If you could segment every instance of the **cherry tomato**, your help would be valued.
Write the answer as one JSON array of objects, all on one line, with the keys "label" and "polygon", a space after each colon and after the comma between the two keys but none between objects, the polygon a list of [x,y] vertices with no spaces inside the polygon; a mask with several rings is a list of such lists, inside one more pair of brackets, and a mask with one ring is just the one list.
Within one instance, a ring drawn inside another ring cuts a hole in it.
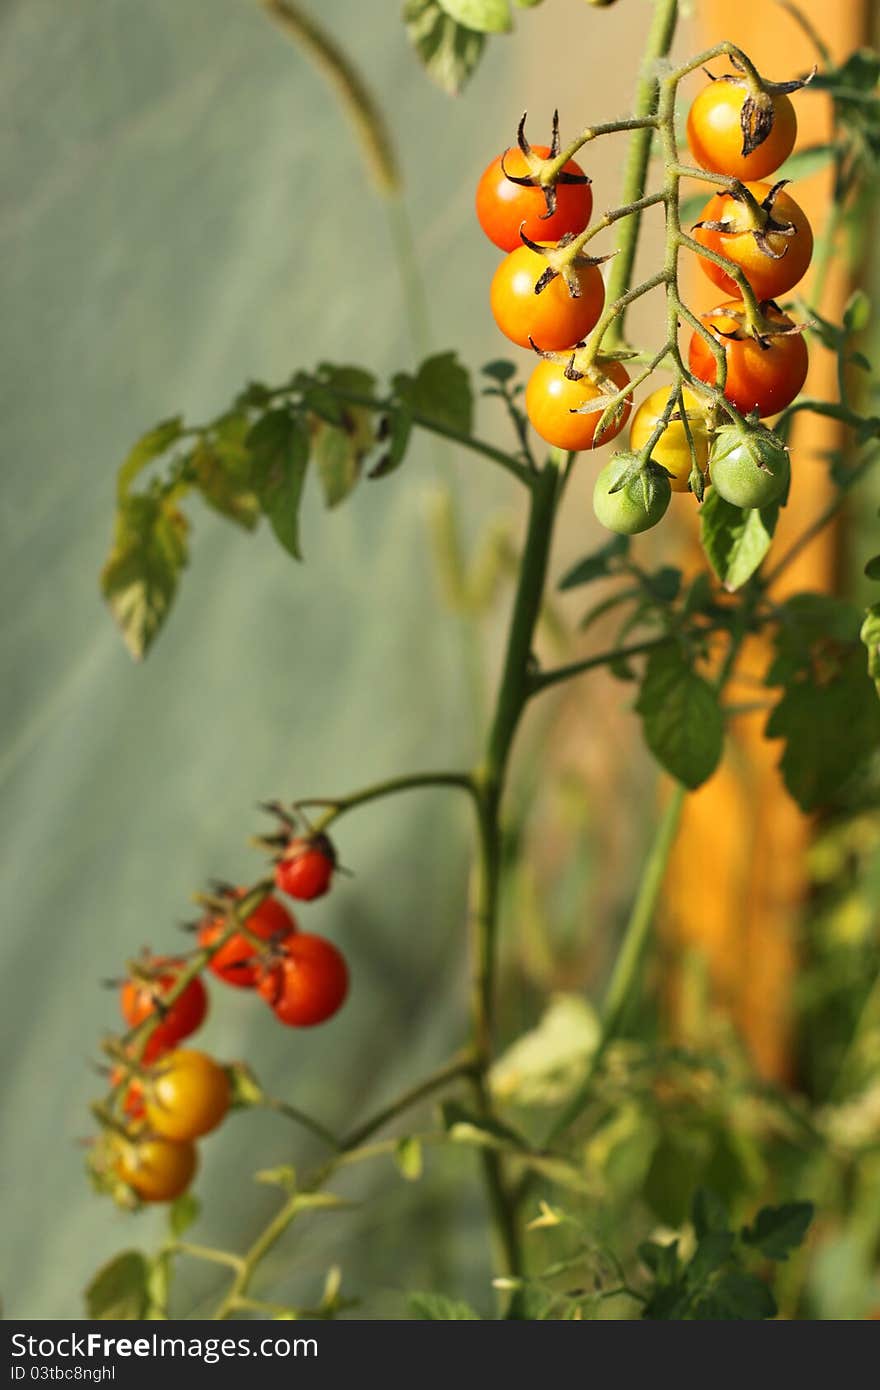
[{"label": "cherry tomato", "polygon": [[335,851],[326,836],[319,835],[312,837],[297,837],[291,840],[276,866],[275,879],[279,889],[295,899],[310,901],[325,894],[329,888],[336,865]]},{"label": "cherry tomato", "polygon": [[648,486],[649,496],[646,504],[642,479],[637,474],[618,491],[610,491],[630,464],[626,456],[619,455],[612,458],[601,470],[594,485],[593,502],[595,515],[602,525],[615,533],[628,535],[641,533],[651,528],[661,520],[668,507],[671,496],[670,481],[658,470],[651,470]]},{"label": "cherry tomato", "polygon": [[[479,180],[476,196],[477,217],[484,232],[494,244],[504,251],[512,251],[521,245],[520,226],[531,240],[559,241],[567,233],[577,234],[588,225],[593,205],[592,191],[588,183],[558,183],[556,189],[556,211],[548,218],[545,198],[540,188],[520,186],[507,177],[506,171],[516,177],[528,176],[529,171],[525,158],[516,146],[491,162]],[[582,168],[573,160],[565,163],[564,172],[583,177]],[[533,146],[533,152],[542,158],[550,157],[548,146]]]},{"label": "cherry tomato", "polygon": [[122,1015],[130,1027],[134,1028],[155,1013],[159,1013],[160,1021],[150,1036],[144,1054],[144,1060],[148,1063],[155,1060],[198,1029],[205,1017],[208,1003],[206,991],[200,979],[196,977],[188,984],[179,998],[164,1013],[156,1007],[174,986],[181,971],[186,968],[185,962],[167,957],[156,957],[147,962],[150,978],[142,980],[127,980],[122,987],[120,1001]]},{"label": "cherry tomato", "polygon": [[161,1137],[142,1135],[130,1140],[121,1141],[115,1167],[119,1176],[146,1202],[172,1201],[189,1187],[197,1169],[197,1153],[194,1145],[188,1142],[180,1143]]},{"label": "cherry tomato", "polygon": [[567,451],[578,451],[598,447],[616,436],[624,428],[631,410],[631,400],[626,397],[619,417],[608,425],[599,440],[594,437],[602,410],[591,413],[572,413],[596,398],[610,396],[630,382],[629,374],[620,362],[613,360],[603,363],[599,369],[605,380],[584,376],[574,382],[565,375],[566,365],[543,359],[535,368],[528,383],[526,393],[526,409],[530,422],[540,437],[550,444]]},{"label": "cherry tomato", "polygon": [[779,500],[787,488],[790,476],[789,456],[782,443],[767,431],[745,433],[737,424],[719,430],[713,445],[710,461],[711,480],[718,494],[733,506],[746,509],[764,508]]},{"label": "cherry tomato", "polygon": [[[724,395],[744,415],[756,410],[760,418],[774,415],[787,407],[801,391],[807,376],[808,362],[807,348],[800,333],[769,337],[766,348],[750,336],[739,339],[726,338],[722,335],[742,331],[742,304],[738,301],[730,301],[701,316],[702,322],[714,332],[727,358],[727,379]],[[689,367],[694,376],[710,385],[716,384],[716,363],[713,353],[701,335],[695,332],[689,347]],[[793,323],[781,310],[765,304],[764,311],[771,322],[786,326]]]},{"label": "cherry tomato", "polygon": [[530,347],[530,340],[540,348],[550,351],[567,349],[583,340],[597,323],[604,305],[605,289],[598,267],[594,265],[574,266],[580,290],[578,298],[572,296],[562,276],[558,275],[538,294],[534,288],[548,267],[546,260],[538,253],[525,246],[519,246],[500,263],[491,282],[490,302],[493,315],[500,330],[521,347]]},{"label": "cherry tomato", "polygon": [[[240,933],[233,933],[211,958],[208,968],[227,984],[243,988],[255,987],[259,976],[259,952],[248,938]],[[269,897],[262,902],[246,920],[247,929],[265,941],[281,940],[298,929],[295,919],[276,899]],[[199,946],[206,948],[212,946],[227,929],[227,922],[222,917],[204,922],[198,933]],[[246,889],[238,888],[235,895],[239,899],[245,895]]]},{"label": "cherry tomato", "polygon": [[[748,227],[748,212],[743,203],[726,193],[715,195],[703,208],[699,221],[728,223],[735,231],[721,232],[708,227],[695,227],[693,237],[703,246],[730,259],[742,270],[759,300],[776,299],[790,290],[802,279],[809,265],[813,250],[813,235],[808,219],[798,204],[783,190],[773,200],[770,211],[773,224],[788,224],[794,228],[793,236],[769,229],[766,234],[766,242],[773,254],[764,251],[754,233]],[[701,256],[698,262],[709,279],[733,297],[742,297],[735,281],[719,265]],[[768,183],[751,183],[746,186],[760,205],[772,191]]]},{"label": "cherry tomato", "polygon": [[327,1020],[338,1011],[347,996],[349,985],[348,969],[344,957],[332,943],[318,936],[298,933],[283,944],[280,957],[265,973],[258,991],[266,999],[281,1022],[291,1026],[312,1026]]},{"label": "cherry tomato", "polygon": [[[651,458],[668,471],[671,491],[684,492],[688,490],[692,459],[684,424],[680,418],[670,420],[651,452]],[[630,432],[630,447],[637,453],[646,445],[663,414],[669,398],[669,389],[659,388],[643,401],[634,415]],[[698,467],[705,474],[708,465],[709,441],[706,417],[698,397],[685,387],[683,394],[686,411]]]},{"label": "cherry tomato", "polygon": [[762,179],[779,168],[793,151],[797,134],[797,119],[793,105],[786,93],[773,93],[771,97],[773,113],[772,127],[763,141],[749,155],[743,155],[742,109],[749,92],[744,84],[720,79],[711,82],[698,93],[690,109],[687,124],[687,140],[694,158],[704,169],[745,180]]},{"label": "cherry tomato", "polygon": [[178,1049],[159,1061],[144,1088],[146,1120],[151,1131],[164,1138],[179,1141],[193,1140],[209,1132],[221,1122],[229,1108],[230,1098],[229,1080],[224,1069],[205,1053],[192,1049]]}]

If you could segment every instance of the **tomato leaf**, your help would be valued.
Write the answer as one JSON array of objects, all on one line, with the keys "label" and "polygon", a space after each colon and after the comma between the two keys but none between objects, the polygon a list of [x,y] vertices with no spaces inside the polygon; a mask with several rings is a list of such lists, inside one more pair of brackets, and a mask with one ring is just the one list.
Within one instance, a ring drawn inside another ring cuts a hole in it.
[{"label": "tomato leaf", "polygon": [[423,1158],[422,1145],[418,1138],[411,1136],[399,1139],[394,1150],[394,1161],[401,1174],[409,1182],[417,1181],[422,1175],[423,1169]]},{"label": "tomato leaf", "polygon": [[164,622],[176,594],[180,574],[187,561],[187,520],[171,500],[157,496],[129,494],[117,509],[113,543],[100,577],[101,589],[132,656],[138,661],[143,658]]},{"label": "tomato leaf", "polygon": [[758,1213],[753,1224],[742,1229],[741,1238],[744,1243],[758,1249],[766,1258],[776,1261],[785,1260],[792,1251],[802,1244],[813,1217],[814,1208],[811,1202],[794,1202],[775,1207],[764,1207]]},{"label": "tomato leaf", "polygon": [[201,1210],[199,1200],[190,1192],[186,1192],[174,1200],[169,1210],[169,1224],[172,1234],[179,1238],[197,1220]]},{"label": "tomato leaf", "polygon": [[440,6],[453,20],[469,29],[484,33],[508,33],[512,28],[512,19],[509,0],[439,0]]},{"label": "tomato leaf", "polygon": [[480,61],[485,45],[485,35],[458,23],[442,8],[438,0],[406,0],[403,13],[407,34],[429,76],[448,94],[455,95],[460,92]]},{"label": "tomato leaf", "polygon": [[864,652],[858,638],[864,625],[857,607],[828,595],[801,594],[787,600],[777,633],[775,658],[765,680],[769,686],[783,686],[783,694],[766,724],[767,737],[785,740],[780,766],[787,789],[805,812],[831,804],[849,782],[869,761],[880,742],[880,707],[871,673],[865,669]]},{"label": "tomato leaf", "polygon": [[267,411],[248,432],[247,441],[253,457],[254,484],[261,506],[281,544],[297,559],[302,559],[299,542],[299,509],[309,456],[309,434],[303,419],[285,407]]},{"label": "tomato leaf", "polygon": [[140,1251],[131,1250],[120,1253],[99,1269],[86,1288],[85,1297],[87,1317],[97,1320],[142,1320],[146,1314],[148,1301],[149,1262]]},{"label": "tomato leaf", "polygon": [[421,364],[415,377],[400,373],[394,377],[392,384],[396,398],[407,403],[415,415],[420,415],[426,420],[462,433],[469,433],[472,427],[473,409],[473,396],[468,372],[458,361],[455,352],[450,351],[429,357]]},{"label": "tomato leaf", "polygon": [[443,1295],[430,1293],[411,1293],[408,1299],[410,1310],[414,1319],[425,1320],[480,1320],[479,1316],[467,1303],[449,1298]]},{"label": "tomato leaf", "polygon": [[592,552],[566,572],[558,585],[559,591],[565,591],[588,583],[612,573],[614,569],[614,561],[628,552],[629,546],[629,537],[624,535],[616,535],[598,549]]},{"label": "tomato leaf", "polygon": [[732,592],[742,587],[760,566],[770,547],[778,516],[779,508],[775,505],[762,509],[745,510],[734,506],[724,500],[714,489],[710,489],[701,508],[701,540],[708,559],[717,577],[728,591]]},{"label": "tomato leaf", "polygon": [[220,445],[206,438],[198,441],[189,458],[194,484],[208,505],[223,516],[251,532],[258,524],[260,513],[259,499],[250,487],[241,481],[241,465]]},{"label": "tomato leaf", "polygon": [[320,421],[312,436],[312,451],[327,505],[330,509],[346,499],[357,483],[360,471],[360,457],[354,440],[348,430]]},{"label": "tomato leaf", "polygon": [[876,604],[868,609],[860,630],[860,638],[868,653],[868,674],[874,682],[878,694],[880,694],[880,604]]},{"label": "tomato leaf", "polygon": [[406,404],[401,402],[394,404],[386,417],[384,426],[387,449],[369,473],[369,479],[378,479],[386,476],[397,469],[404,460],[412,433],[413,422],[411,408]]},{"label": "tomato leaf", "polygon": [[135,443],[118,472],[117,483],[117,496],[120,501],[126,498],[136,477],[148,464],[166,452],[183,434],[183,418],[179,415],[161,422],[148,431]]},{"label": "tomato leaf", "polygon": [[692,670],[681,649],[674,643],[655,649],[648,661],[636,709],[642,717],[646,742],[660,764],[691,791],[701,785],[715,771],[721,756],[723,744],[723,718],[716,693],[706,681]]}]

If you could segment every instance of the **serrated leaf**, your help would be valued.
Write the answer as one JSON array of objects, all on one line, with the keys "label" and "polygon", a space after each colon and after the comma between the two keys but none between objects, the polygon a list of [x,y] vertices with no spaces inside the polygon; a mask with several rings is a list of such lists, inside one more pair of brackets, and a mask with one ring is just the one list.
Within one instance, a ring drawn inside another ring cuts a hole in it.
[{"label": "serrated leaf", "polygon": [[418,1138],[411,1136],[401,1138],[394,1149],[394,1161],[401,1174],[409,1182],[417,1181],[422,1175],[423,1169],[423,1154],[422,1145]]},{"label": "serrated leaf", "polygon": [[672,643],[654,650],[648,661],[636,707],[642,718],[646,742],[660,764],[691,791],[702,784],[715,770],[720,759],[723,745],[723,718],[716,693],[707,682],[693,671],[678,645]]},{"label": "serrated leaf", "polygon": [[448,94],[455,95],[460,92],[480,61],[485,45],[485,35],[456,23],[441,7],[437,0],[406,0],[403,14],[408,36],[429,76]]},{"label": "serrated leaf", "polygon": [[303,419],[284,407],[266,412],[252,427],[247,438],[253,461],[253,481],[261,506],[281,544],[297,559],[301,559],[299,540],[299,509],[309,456],[309,434]]},{"label": "serrated leaf", "polygon": [[131,1250],[120,1253],[99,1269],[87,1286],[85,1292],[86,1311],[89,1318],[97,1320],[142,1320],[146,1314],[148,1302],[149,1263],[144,1255],[138,1251]]},{"label": "serrated leaf", "polygon": [[186,1192],[174,1200],[169,1210],[169,1224],[172,1234],[176,1237],[180,1237],[198,1218],[201,1208],[198,1199],[191,1192]]},{"label": "serrated leaf", "polygon": [[701,538],[704,550],[715,574],[727,590],[732,592],[743,586],[760,566],[771,545],[779,510],[776,505],[760,510],[746,510],[735,507],[721,498],[715,489],[710,489],[701,507]]},{"label": "serrated leaf", "polygon": [[129,494],[120,504],[116,514],[113,543],[100,577],[101,590],[120,629],[124,640],[133,657],[138,661],[146,654],[165,620],[177,591],[180,574],[186,563],[188,522],[170,499],[146,495]]},{"label": "serrated leaf", "polygon": [[735,1268],[723,1272],[712,1284],[710,1291],[696,1301],[692,1317],[697,1320],[761,1320],[773,1318],[777,1311],[775,1300],[767,1285],[756,1276]]},{"label": "serrated leaf", "polygon": [[613,570],[613,561],[628,552],[630,540],[628,536],[616,534],[613,538],[585,557],[570,569],[559,582],[558,587],[560,591],[566,591],[610,574]]},{"label": "serrated leaf", "polygon": [[423,1320],[480,1320],[479,1316],[467,1303],[438,1294],[426,1293],[411,1293],[408,1300],[410,1310],[414,1319]]},{"label": "serrated leaf", "polygon": [[560,1105],[573,1093],[584,1076],[589,1060],[598,1044],[601,1029],[595,1011],[581,995],[558,995],[552,1000],[538,1024],[513,1042],[493,1064],[489,1076],[490,1091],[498,1100],[523,1105]]},{"label": "serrated leaf", "polygon": [[760,1210],[751,1226],[742,1229],[741,1238],[744,1243],[757,1249],[767,1258],[776,1261],[785,1260],[791,1252],[802,1244],[813,1217],[814,1208],[811,1202],[793,1202],[774,1207],[765,1207]]},{"label": "serrated leaf", "polygon": [[453,20],[469,29],[483,33],[509,33],[513,27],[509,0],[439,0],[440,6]]},{"label": "serrated leaf", "polygon": [[167,451],[181,436],[183,429],[183,418],[179,415],[160,422],[148,431],[135,443],[118,472],[117,481],[117,495],[120,502],[126,498],[133,482],[144,467]]},{"label": "serrated leaf", "polygon": [[429,421],[465,434],[471,431],[473,412],[473,396],[468,372],[457,359],[455,352],[445,352],[428,358],[420,366],[414,378],[402,373],[394,378],[393,385],[397,398],[406,402],[414,413]]}]

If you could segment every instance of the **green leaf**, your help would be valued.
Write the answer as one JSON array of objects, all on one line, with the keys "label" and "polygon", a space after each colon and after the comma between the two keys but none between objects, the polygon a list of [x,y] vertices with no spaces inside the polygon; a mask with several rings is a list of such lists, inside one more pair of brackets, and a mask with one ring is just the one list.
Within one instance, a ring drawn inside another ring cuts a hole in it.
[{"label": "green leaf", "polygon": [[458,362],[455,352],[448,352],[432,356],[423,362],[414,378],[404,374],[397,375],[392,382],[396,396],[407,403],[415,414],[422,416],[426,420],[465,434],[471,432],[473,413],[473,398],[468,371]]},{"label": "green leaf", "polygon": [[735,1267],[725,1271],[712,1283],[710,1291],[696,1301],[693,1311],[693,1318],[699,1320],[761,1320],[773,1318],[777,1311],[775,1300],[770,1290],[764,1282],[756,1276]]},{"label": "green leaf", "polygon": [[320,421],[312,437],[312,451],[327,506],[331,508],[345,500],[357,483],[360,470],[360,460],[354,440],[346,430]]},{"label": "green leaf", "polygon": [[699,1240],[693,1255],[686,1268],[686,1278],[691,1288],[700,1288],[726,1263],[732,1254],[735,1240],[734,1234],[728,1230],[714,1230],[707,1233]]},{"label": "green leaf", "polygon": [[766,678],[768,685],[784,685],[782,697],[767,722],[766,736],[785,740],[780,766],[788,790],[805,812],[832,803],[852,777],[873,756],[880,741],[880,707],[859,640],[861,614],[852,604],[823,595],[796,595],[784,605],[784,621],[780,622],[776,640],[776,657]]},{"label": "green leaf", "polygon": [[396,402],[385,419],[385,437],[387,441],[387,450],[369,473],[370,479],[377,479],[386,476],[397,469],[405,458],[413,428],[412,412],[408,404]]},{"label": "green leaf", "polygon": [[209,506],[228,519],[250,531],[256,527],[260,517],[260,503],[254,491],[240,480],[241,466],[235,463],[230,466],[227,455],[204,438],[197,443],[188,460],[195,486]]},{"label": "green leaf", "polygon": [[507,359],[495,359],[484,365],[481,369],[482,373],[503,386],[517,375],[517,367],[515,363]]},{"label": "green leaf", "polygon": [[692,1204],[691,1218],[698,1239],[710,1233],[729,1230],[729,1221],[726,1203],[711,1189],[701,1187],[695,1192]]},{"label": "green leaf", "polygon": [[455,22],[472,30],[484,33],[509,33],[513,26],[509,0],[438,0],[441,7]]},{"label": "green leaf", "polygon": [[406,0],[403,15],[408,36],[429,76],[448,94],[455,95],[460,92],[478,65],[485,47],[485,35],[456,23],[441,7],[437,0]]},{"label": "green leaf", "polygon": [[180,574],[187,561],[187,521],[169,498],[129,494],[120,504],[116,514],[113,544],[100,578],[101,590],[119,627],[129,651],[137,661],[143,658],[164,622],[177,591]]},{"label": "green leaf", "polygon": [[776,1261],[785,1260],[791,1252],[802,1244],[814,1214],[813,1204],[809,1202],[793,1202],[774,1207],[765,1207],[760,1210],[751,1226],[742,1228],[741,1237],[744,1243],[757,1249],[767,1258]]},{"label": "green leaf", "polygon": [[299,509],[309,455],[309,434],[303,419],[284,408],[268,411],[252,427],[247,438],[253,458],[254,484],[261,506],[281,544],[297,559],[301,559],[299,540]]},{"label": "green leaf", "polygon": [[655,649],[648,662],[635,710],[642,716],[645,737],[649,748],[664,768],[691,790],[702,784],[714,771],[720,759],[723,745],[723,718],[716,693],[707,682],[693,671],[677,643]]},{"label": "green leaf", "polygon": [[560,1105],[572,1094],[582,1080],[599,1040],[600,1028],[595,1010],[580,994],[557,995],[551,1002],[537,1025],[514,1041],[494,1063],[489,1074],[490,1089],[496,1100],[523,1105]]},{"label": "green leaf", "polygon": [[758,568],[770,548],[779,510],[776,505],[760,510],[744,510],[733,506],[720,497],[716,490],[710,489],[701,508],[701,538],[704,549],[715,574],[727,590],[733,592],[742,586]]},{"label": "green leaf", "polygon": [[440,1294],[424,1293],[411,1293],[408,1300],[412,1318],[420,1320],[480,1320],[479,1315],[465,1302],[452,1299]]},{"label": "green leaf", "polygon": [[658,1285],[669,1285],[677,1279],[680,1271],[680,1263],[678,1255],[678,1241],[673,1241],[668,1243],[652,1242],[644,1242],[638,1248],[638,1255],[640,1259],[653,1276]]},{"label": "green leaf", "polygon": [[557,586],[561,592],[589,583],[598,578],[606,576],[613,572],[613,562],[618,558],[628,553],[630,538],[624,535],[615,535],[612,539],[577,563],[563,577]]},{"label": "green leaf", "polygon": [[117,495],[120,502],[126,498],[137,475],[152,461],[166,452],[168,448],[180,438],[183,431],[183,418],[179,415],[161,422],[144,434],[131,449],[118,473],[117,482]]},{"label": "green leaf", "polygon": [[399,1171],[406,1180],[411,1182],[416,1181],[422,1176],[423,1168],[423,1154],[422,1145],[419,1139],[413,1136],[400,1138],[394,1150],[394,1160]]},{"label": "green leaf", "polygon": [[147,1310],[148,1296],[149,1262],[141,1252],[130,1250],[121,1253],[99,1269],[85,1290],[86,1311],[89,1318],[97,1320],[142,1320]]},{"label": "green leaf", "polygon": [[873,581],[880,581],[880,555],[876,555],[867,561],[864,567],[864,573],[867,578]]},{"label": "green leaf", "polygon": [[849,332],[853,334],[861,332],[868,327],[871,320],[871,302],[864,290],[856,289],[850,297],[844,309],[843,320],[844,325]]},{"label": "green leaf", "polygon": [[192,1193],[186,1192],[174,1200],[169,1210],[169,1224],[172,1234],[178,1238],[197,1221],[201,1209],[199,1201]]},{"label": "green leaf", "polygon": [[860,638],[868,653],[868,674],[873,681],[878,694],[880,694],[880,603],[868,609],[860,630]]}]

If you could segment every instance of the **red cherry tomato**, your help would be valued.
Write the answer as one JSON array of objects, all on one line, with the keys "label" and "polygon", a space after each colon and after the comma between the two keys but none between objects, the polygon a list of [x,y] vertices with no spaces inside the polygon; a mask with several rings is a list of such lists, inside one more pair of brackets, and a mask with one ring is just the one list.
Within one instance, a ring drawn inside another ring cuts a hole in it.
[{"label": "red cherry tomato", "polygon": [[743,155],[742,109],[748,96],[747,86],[738,82],[730,82],[722,78],[711,82],[698,93],[690,109],[687,124],[687,140],[695,160],[705,169],[745,180],[762,179],[779,168],[792,152],[797,137],[797,120],[793,105],[785,93],[772,93],[773,120],[771,129],[763,141],[748,155]]},{"label": "red cherry tomato", "polygon": [[167,957],[153,957],[146,965],[150,978],[128,980],[122,986],[120,1001],[122,1015],[132,1029],[157,1012],[161,1019],[150,1036],[144,1054],[144,1060],[148,1063],[155,1060],[198,1029],[206,1015],[208,1002],[204,986],[198,977],[193,979],[164,1014],[159,1007],[163,998],[174,986],[182,970],[186,968],[185,962]]},{"label": "red cherry tomato", "polygon": [[[556,211],[548,218],[545,198],[540,188],[515,184],[504,171],[519,178],[529,174],[528,166],[520,150],[515,146],[491,162],[479,180],[476,197],[477,216],[483,230],[492,242],[504,251],[512,251],[521,245],[520,226],[531,240],[559,241],[567,233],[579,233],[588,225],[593,205],[592,191],[588,183],[558,183],[556,190]],[[564,165],[564,173],[583,176],[582,168],[573,160]],[[544,159],[550,155],[549,146],[533,146],[533,152]]]},{"label": "red cherry tomato", "polygon": [[544,360],[536,366],[528,383],[525,400],[528,417],[534,429],[548,443],[566,451],[579,451],[598,447],[612,439],[624,428],[631,410],[631,400],[627,396],[617,419],[610,422],[599,439],[594,436],[602,411],[574,413],[594,399],[613,395],[629,383],[630,377],[624,366],[614,359],[603,363],[599,369],[606,380],[595,380],[587,376],[575,381],[567,378],[565,364]]},{"label": "red cherry tomato", "polygon": [[[732,340],[722,335],[742,331],[742,302],[729,301],[700,316],[701,320],[715,335],[727,358],[727,378],[724,395],[743,415],[756,411],[761,419],[772,416],[786,408],[799,394],[806,380],[808,365],[807,349],[801,333],[769,337],[766,348],[750,336]],[[714,385],[716,380],[716,361],[711,349],[701,335],[695,332],[690,342],[689,365],[693,375],[707,384]],[[789,327],[793,322],[782,311],[770,305],[763,305],[764,313],[774,323]]]},{"label": "red cherry tomato", "polygon": [[[731,232],[721,232],[708,227],[695,227],[693,237],[703,246],[729,259],[741,269],[759,300],[776,299],[790,290],[803,278],[812,257],[813,237],[809,221],[798,204],[783,190],[773,200],[771,215],[774,222],[793,226],[794,235],[768,231],[766,242],[773,254],[765,252],[748,225],[748,212],[743,203],[726,193],[715,195],[704,207],[699,220],[706,222],[724,222],[735,230]],[[701,256],[698,263],[710,280],[733,297],[742,297],[738,285],[722,267]],[[771,184],[750,182],[747,187],[760,205],[771,192]]]},{"label": "red cherry tomato", "polygon": [[528,348],[531,340],[537,347],[550,351],[565,350],[584,340],[601,316],[605,295],[604,283],[597,266],[587,264],[574,267],[580,294],[573,298],[564,279],[558,275],[538,294],[535,286],[549,266],[539,253],[521,245],[500,263],[491,281],[490,302],[493,315],[500,330],[519,346]]},{"label": "red cherry tomato", "polygon": [[275,881],[280,890],[296,899],[310,901],[328,892],[336,865],[335,851],[326,836],[320,835],[313,837],[297,837],[291,840],[276,866]]},{"label": "red cherry tomato", "polygon": [[[241,988],[255,987],[260,974],[259,953],[252,942],[241,933],[233,933],[212,957],[208,967],[215,975],[226,983]],[[270,896],[262,902],[246,920],[247,929],[265,941],[282,940],[297,929],[296,921],[283,905]],[[199,945],[206,948],[212,946],[227,929],[227,923],[222,917],[203,922],[198,934]],[[240,887],[234,895],[240,899],[248,891]]]},{"label": "red cherry tomato", "polygon": [[349,984],[348,968],[340,951],[330,942],[318,936],[299,933],[287,939],[282,947],[280,957],[265,973],[258,988],[281,1022],[290,1026],[304,1027],[316,1025],[328,1019],[339,1010],[347,995]]}]

